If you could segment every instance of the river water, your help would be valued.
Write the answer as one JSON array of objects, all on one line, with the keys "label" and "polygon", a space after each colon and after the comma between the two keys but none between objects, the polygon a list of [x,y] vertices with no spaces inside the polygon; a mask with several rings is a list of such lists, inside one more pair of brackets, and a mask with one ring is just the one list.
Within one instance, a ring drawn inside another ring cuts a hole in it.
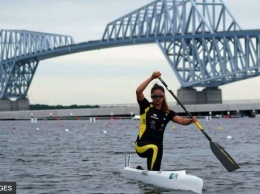
[{"label": "river water", "polygon": [[[169,193],[182,194],[187,194],[192,192],[166,190],[123,178],[120,172],[124,166],[125,160],[124,153],[132,154],[132,166],[141,165],[146,167],[146,161],[135,154],[133,145],[138,132],[139,121],[114,119],[115,120],[97,120],[93,122],[82,120],[38,121],[34,124],[29,121],[0,121],[0,171],[1,175],[0,181],[17,183],[17,194],[73,194],[102,193],[137,193],[144,194],[148,193],[161,194]],[[188,173],[199,177],[204,180],[203,194],[214,194],[218,193],[225,194],[258,194],[260,190],[260,119],[240,118],[242,119],[214,119],[210,122],[200,118],[200,123],[211,138],[225,149],[242,168],[231,173],[227,172],[210,150],[209,142],[195,125],[183,126],[169,122],[165,133],[163,162],[162,160],[162,170],[176,170],[185,169]],[[232,135],[232,140],[226,137]]]}]

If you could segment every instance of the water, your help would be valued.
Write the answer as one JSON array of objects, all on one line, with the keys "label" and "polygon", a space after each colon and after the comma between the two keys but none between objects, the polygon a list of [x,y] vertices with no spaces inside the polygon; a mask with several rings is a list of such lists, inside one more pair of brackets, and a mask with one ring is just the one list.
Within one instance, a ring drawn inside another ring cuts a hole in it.
[{"label": "water", "polygon": [[[0,121],[0,150],[0,181],[17,182],[17,194],[55,194],[120,193],[146,193],[163,194],[167,193],[184,194],[192,193],[185,191],[174,191],[158,188],[123,178],[120,173],[125,161],[124,154],[129,152],[132,156],[132,166],[141,165],[145,167],[146,161],[135,154],[133,145],[138,132],[139,121],[129,120],[112,120],[96,120],[96,122],[90,122],[86,120],[64,121],[39,121],[35,124],[29,121]],[[228,194],[232,193],[239,194],[258,194],[260,189],[260,119],[217,119],[210,121],[200,119],[200,123],[211,138],[223,147],[235,160],[242,168],[232,173],[227,172],[210,150],[209,142],[199,130],[194,125],[186,126],[181,126],[170,122],[165,133],[163,163],[161,169],[170,170],[186,169],[188,173],[199,177],[204,180],[203,194]],[[234,139],[226,139],[230,135]]]}]

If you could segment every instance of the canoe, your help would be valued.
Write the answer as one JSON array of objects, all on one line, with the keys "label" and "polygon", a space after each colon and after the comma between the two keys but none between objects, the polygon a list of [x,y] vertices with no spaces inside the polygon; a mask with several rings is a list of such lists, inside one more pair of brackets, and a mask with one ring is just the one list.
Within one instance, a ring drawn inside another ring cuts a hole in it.
[{"label": "canoe", "polygon": [[[191,175],[187,174],[185,170],[171,171],[154,171],[142,170],[130,167],[130,161],[129,161],[128,161],[126,166],[122,169],[122,175],[126,178],[144,183],[145,184],[153,185],[157,187],[166,188],[164,189],[183,190],[192,191],[192,192],[200,194],[202,193],[203,184],[203,180],[200,178],[193,175]],[[130,156],[129,159],[130,160]]]}]

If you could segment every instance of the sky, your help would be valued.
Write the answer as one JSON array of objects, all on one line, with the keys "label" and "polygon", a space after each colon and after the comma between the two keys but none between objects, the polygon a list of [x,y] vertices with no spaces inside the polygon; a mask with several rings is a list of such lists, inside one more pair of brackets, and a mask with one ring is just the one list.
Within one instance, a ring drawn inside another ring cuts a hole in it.
[{"label": "sky", "polygon": [[[155,71],[161,71],[162,77],[175,94],[180,87],[180,84],[170,66],[164,57],[156,43],[141,45],[120,47],[89,51],[45,60],[40,62],[29,89],[28,97],[31,104],[67,105],[77,104],[78,105],[90,105],[129,104],[136,103],[135,91],[137,87]],[[57,0],[46,0],[42,1],[30,0],[0,0],[1,4],[0,21],[0,29],[19,29],[68,35],[72,36],[76,44],[77,43],[101,39],[107,23],[112,21],[153,1],[150,0]],[[239,24],[243,29],[260,29],[260,0],[224,0],[225,3]],[[260,77],[257,77],[221,86],[223,101],[236,100],[243,100],[260,99],[260,92],[258,92]],[[145,91],[145,95],[149,97],[150,88],[158,80],[151,83]],[[173,97],[167,94],[167,101],[174,102]]]}]

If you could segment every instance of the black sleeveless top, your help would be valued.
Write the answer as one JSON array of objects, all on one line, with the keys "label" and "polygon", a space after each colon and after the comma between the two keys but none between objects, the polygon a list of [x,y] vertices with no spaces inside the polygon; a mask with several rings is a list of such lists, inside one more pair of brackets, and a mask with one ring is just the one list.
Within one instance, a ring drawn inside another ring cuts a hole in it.
[{"label": "black sleeveless top", "polygon": [[148,102],[148,101],[145,97],[143,101],[138,101],[140,108],[140,126],[139,133],[137,139],[137,141],[146,141],[150,143],[158,144],[162,144],[163,142],[163,137],[165,129],[169,121],[171,121],[177,114],[173,110],[169,110],[169,112],[164,112],[163,110],[159,110],[154,107],[152,103]]}]

